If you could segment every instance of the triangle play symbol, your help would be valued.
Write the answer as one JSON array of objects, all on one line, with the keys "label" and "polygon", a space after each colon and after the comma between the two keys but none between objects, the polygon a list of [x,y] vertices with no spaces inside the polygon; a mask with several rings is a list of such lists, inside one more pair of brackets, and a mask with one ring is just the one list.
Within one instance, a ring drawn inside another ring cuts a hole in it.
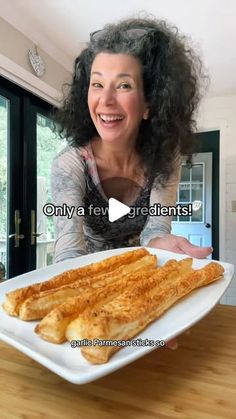
[{"label": "triangle play symbol", "polygon": [[113,222],[117,220],[130,212],[130,207],[117,200],[114,198],[109,198],[109,199],[108,218],[110,222]]}]

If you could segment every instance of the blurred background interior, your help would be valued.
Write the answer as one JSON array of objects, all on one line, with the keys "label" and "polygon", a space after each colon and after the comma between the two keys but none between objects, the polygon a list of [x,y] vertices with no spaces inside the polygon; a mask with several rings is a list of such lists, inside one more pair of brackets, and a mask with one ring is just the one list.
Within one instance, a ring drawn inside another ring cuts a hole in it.
[{"label": "blurred background interior", "polygon": [[[164,1],[148,0],[144,4],[142,0],[130,0],[111,4],[107,1],[40,0],[40,8],[38,2],[29,0],[0,1],[0,279],[7,279],[36,268],[41,268],[53,263],[54,228],[52,218],[44,216],[42,209],[45,203],[51,202],[50,178],[51,164],[54,157],[66,144],[53,130],[52,109],[60,105],[63,84],[70,81],[75,58],[86,45],[90,32],[100,29],[106,22],[114,22],[123,17],[153,15],[167,20],[178,27],[180,32],[190,37],[192,46],[200,53],[211,80],[210,86],[201,104],[197,117],[198,129],[196,134],[199,147],[190,168],[183,159],[181,180],[177,196],[177,202],[184,205],[192,202],[194,211],[192,216],[174,218],[172,223],[173,233],[186,236],[193,244],[212,245],[214,249],[213,258],[232,263],[236,261],[236,140],[236,50],[233,43],[236,38],[235,16],[236,5],[233,0],[227,0],[227,8],[221,0]],[[236,277],[221,302],[236,305]]]}]

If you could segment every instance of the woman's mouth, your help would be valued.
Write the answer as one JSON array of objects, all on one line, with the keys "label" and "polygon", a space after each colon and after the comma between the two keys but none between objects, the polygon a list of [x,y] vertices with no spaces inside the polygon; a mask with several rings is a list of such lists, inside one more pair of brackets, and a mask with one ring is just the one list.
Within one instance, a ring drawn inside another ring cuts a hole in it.
[{"label": "woman's mouth", "polygon": [[98,114],[100,122],[101,122],[102,126],[109,127],[111,128],[115,127],[121,123],[121,122],[124,118],[124,116],[120,115],[115,115]]}]

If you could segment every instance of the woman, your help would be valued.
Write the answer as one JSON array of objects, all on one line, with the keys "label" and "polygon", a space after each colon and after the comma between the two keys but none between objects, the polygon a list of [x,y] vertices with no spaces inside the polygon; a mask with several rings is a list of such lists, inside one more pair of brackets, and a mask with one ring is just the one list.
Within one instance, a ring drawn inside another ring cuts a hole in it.
[{"label": "woman", "polygon": [[[113,197],[125,203],[140,207],[159,203],[163,206],[175,206],[177,186],[179,182],[181,155],[190,155],[192,150],[191,136],[195,125],[193,115],[199,100],[198,80],[201,76],[201,64],[199,60],[174,31],[167,27],[166,23],[150,19],[130,19],[106,27],[91,34],[89,43],[75,61],[73,80],[62,107],[56,114],[56,120],[60,125],[59,133],[67,138],[69,145],[56,158],[53,165],[52,176],[53,204],[60,206],[65,204],[76,209],[71,217],[56,217],[56,233],[55,256],[56,262],[84,254],[106,249],[139,245],[160,248],[197,257],[205,257],[212,252],[212,247],[201,248],[193,245],[185,238],[171,235],[171,217],[149,215],[132,218],[125,216],[111,224],[106,215],[91,215],[87,209],[93,206],[107,208],[109,197]],[[85,205],[85,216],[77,215],[76,208]]]}]

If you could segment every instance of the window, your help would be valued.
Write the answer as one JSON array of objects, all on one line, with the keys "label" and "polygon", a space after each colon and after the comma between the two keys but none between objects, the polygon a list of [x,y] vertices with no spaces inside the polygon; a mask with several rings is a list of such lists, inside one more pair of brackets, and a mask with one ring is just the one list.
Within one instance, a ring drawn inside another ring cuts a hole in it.
[{"label": "window", "polygon": [[49,202],[51,198],[50,175],[52,161],[54,157],[65,145],[65,141],[60,140],[53,130],[53,124],[51,116],[52,106],[3,78],[0,76],[0,261],[4,266],[6,279],[36,268],[43,267],[52,262],[54,236],[53,221],[42,214],[42,208],[45,203]]}]

